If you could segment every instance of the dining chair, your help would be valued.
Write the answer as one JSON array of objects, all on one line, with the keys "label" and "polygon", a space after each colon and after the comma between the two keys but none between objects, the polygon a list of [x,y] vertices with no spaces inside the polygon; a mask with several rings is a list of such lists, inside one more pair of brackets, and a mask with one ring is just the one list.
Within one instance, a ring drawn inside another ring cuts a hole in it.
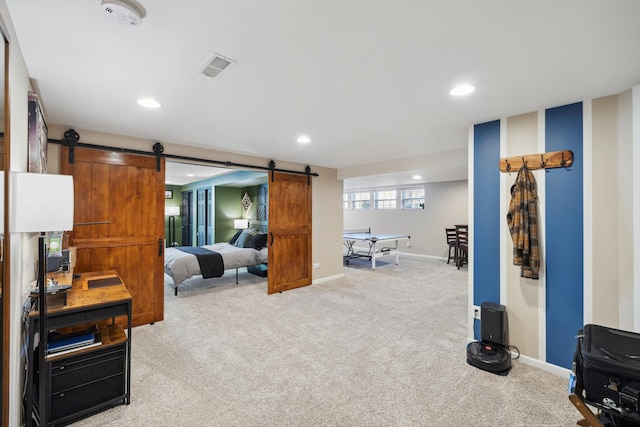
[{"label": "dining chair", "polygon": [[468,225],[455,225],[456,235],[456,248],[457,250],[456,265],[458,269],[468,262]]},{"label": "dining chair", "polygon": [[445,227],[447,246],[448,244],[448,257],[447,264],[449,264],[452,257],[452,249],[453,251],[453,259],[455,264],[457,261],[457,251],[456,228],[449,228]]}]

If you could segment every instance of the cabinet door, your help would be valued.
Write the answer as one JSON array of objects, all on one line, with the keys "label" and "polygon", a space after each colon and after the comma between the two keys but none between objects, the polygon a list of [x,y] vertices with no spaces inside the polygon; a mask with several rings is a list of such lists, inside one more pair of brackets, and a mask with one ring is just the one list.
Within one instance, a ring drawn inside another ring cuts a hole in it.
[{"label": "cabinet door", "polygon": [[74,163],[69,163],[68,147],[62,147],[62,173],[74,176],[74,228],[70,235],[70,245],[77,247],[77,258],[75,268],[77,272],[116,270],[132,295],[132,326],[163,320],[164,286],[163,260],[164,252],[164,170],[165,159],[161,159],[160,172],[156,167],[156,158],[152,157],[78,147],[74,150]]}]

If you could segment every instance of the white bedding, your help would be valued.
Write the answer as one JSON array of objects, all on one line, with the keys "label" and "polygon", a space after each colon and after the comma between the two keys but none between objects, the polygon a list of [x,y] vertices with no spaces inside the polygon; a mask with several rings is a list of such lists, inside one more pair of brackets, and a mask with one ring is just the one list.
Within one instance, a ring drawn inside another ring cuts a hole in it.
[{"label": "white bedding", "polygon": [[[267,251],[266,247],[258,251],[252,248],[239,248],[228,243],[218,243],[201,247],[217,252],[221,254],[224,264],[224,269],[226,270],[266,263],[268,259]],[[164,267],[165,272],[173,278],[176,288],[184,281],[194,276],[201,275],[200,267],[197,259],[195,255],[180,250],[175,248],[165,248]]]}]

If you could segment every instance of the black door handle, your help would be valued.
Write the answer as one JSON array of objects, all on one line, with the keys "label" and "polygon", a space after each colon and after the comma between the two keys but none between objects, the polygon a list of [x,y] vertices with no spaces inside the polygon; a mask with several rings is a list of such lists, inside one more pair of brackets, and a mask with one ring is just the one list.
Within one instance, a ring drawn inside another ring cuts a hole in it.
[{"label": "black door handle", "polygon": [[269,233],[271,237],[271,241],[270,246],[272,246],[273,245],[274,237],[272,232]]},{"label": "black door handle", "polygon": [[161,239],[158,239],[158,257],[162,256],[163,252],[163,239],[159,238]]}]

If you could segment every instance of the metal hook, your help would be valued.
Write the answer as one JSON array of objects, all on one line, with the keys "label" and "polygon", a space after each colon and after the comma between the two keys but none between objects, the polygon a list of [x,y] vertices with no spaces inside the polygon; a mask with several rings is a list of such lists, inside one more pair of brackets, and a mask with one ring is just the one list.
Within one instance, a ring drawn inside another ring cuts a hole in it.
[{"label": "metal hook", "polygon": [[541,167],[544,168],[546,167],[546,163],[548,163],[544,160],[544,156],[545,155],[541,154]]},{"label": "metal hook", "polygon": [[528,165],[524,158],[525,157],[521,157],[523,166],[526,167],[528,167]]},{"label": "metal hook", "polygon": [[506,166],[506,170],[509,171],[511,170],[511,166],[508,161],[508,159],[505,159]]},{"label": "metal hook", "polygon": [[561,153],[561,160],[560,165],[561,167],[565,167],[566,163],[566,160],[564,158],[564,153]]}]

